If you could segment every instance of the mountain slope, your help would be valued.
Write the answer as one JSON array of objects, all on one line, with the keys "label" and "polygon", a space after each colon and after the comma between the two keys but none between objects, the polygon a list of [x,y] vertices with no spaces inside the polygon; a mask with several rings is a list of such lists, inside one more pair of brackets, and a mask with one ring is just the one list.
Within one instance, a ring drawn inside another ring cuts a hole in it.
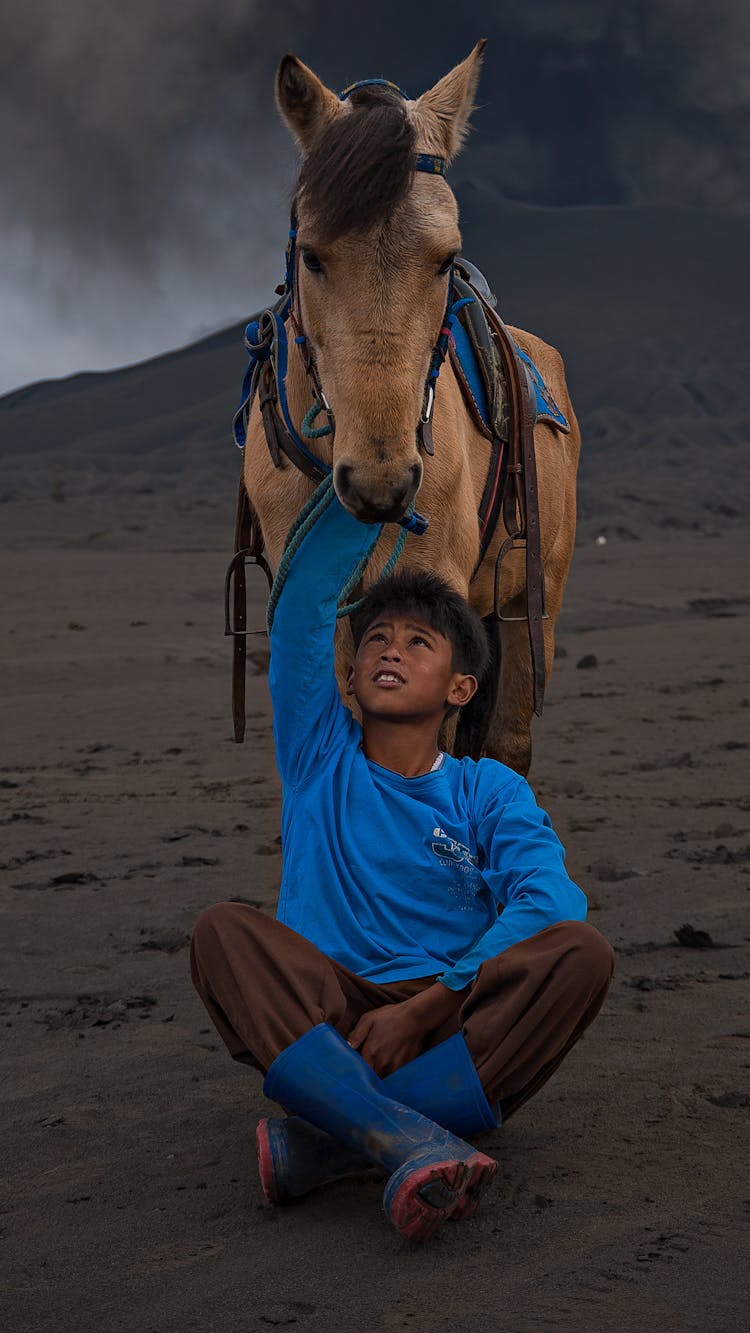
[{"label": "mountain slope", "polygon": [[[741,518],[749,500],[744,446],[750,432],[750,372],[745,355],[750,329],[750,284],[747,261],[750,219],[736,215],[667,209],[540,209],[511,203],[466,179],[459,187],[465,252],[487,272],[506,321],[534,331],[561,349],[584,436],[580,481],[581,514],[592,522],[704,527]],[[125,369],[30,385],[0,399],[5,532],[12,541],[24,530],[14,506],[35,497],[38,510],[52,502],[53,527],[72,537],[77,521],[122,529],[124,516],[149,528],[173,507],[192,517],[186,526],[196,539],[230,524],[239,460],[228,429],[246,364],[240,325],[184,348]]]}]

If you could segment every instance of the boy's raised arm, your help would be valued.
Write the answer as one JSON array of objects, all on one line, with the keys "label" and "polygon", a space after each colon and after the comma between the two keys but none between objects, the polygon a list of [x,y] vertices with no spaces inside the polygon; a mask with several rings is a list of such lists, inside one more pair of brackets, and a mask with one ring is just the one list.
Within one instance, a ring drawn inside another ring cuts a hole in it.
[{"label": "boy's raised arm", "polygon": [[351,517],[334,495],[299,547],[292,560],[276,606],[270,638],[271,654],[269,681],[273,705],[277,763],[283,782],[292,785],[299,783],[341,725],[348,721],[348,713],[339,698],[334,669],[334,638],[338,597],[341,589],[360,559],[371,551],[380,536],[381,526],[365,524]]}]

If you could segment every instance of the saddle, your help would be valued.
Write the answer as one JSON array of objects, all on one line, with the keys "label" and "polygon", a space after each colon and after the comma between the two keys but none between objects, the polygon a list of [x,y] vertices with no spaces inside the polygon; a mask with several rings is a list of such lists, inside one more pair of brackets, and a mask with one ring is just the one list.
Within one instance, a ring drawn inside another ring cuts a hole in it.
[{"label": "saddle", "polygon": [[[456,289],[463,296],[480,297],[460,310],[454,330],[450,351],[452,364],[468,406],[477,425],[494,431],[504,442],[508,443],[508,409],[507,368],[493,336],[493,327],[502,323],[496,309],[497,301],[482,273],[477,267],[460,257],[456,262]],[[532,425],[543,420],[565,434],[570,433],[570,425],[532,359],[513,341],[514,356],[521,362],[532,406]],[[488,310],[492,312],[492,327],[488,317]]]}]

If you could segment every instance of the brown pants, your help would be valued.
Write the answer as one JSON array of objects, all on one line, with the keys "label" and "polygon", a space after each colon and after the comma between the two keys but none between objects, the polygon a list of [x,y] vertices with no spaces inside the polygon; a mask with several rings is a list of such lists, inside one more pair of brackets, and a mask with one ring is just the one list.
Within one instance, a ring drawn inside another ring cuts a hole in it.
[{"label": "brown pants", "polygon": [[[375,985],[330,959],[295,931],[246,904],[222,903],[205,910],[196,924],[191,947],[191,976],[213,1022],[233,1058],[266,1071],[278,1054],[312,1027],[326,1021],[346,1037],[361,1016],[372,1009],[409,998],[433,983],[434,977]],[[614,963],[613,951],[598,931],[587,923],[565,922],[548,928],[484,963],[456,1018],[430,1038],[433,1045],[461,1029],[489,1103],[501,1102],[504,1120],[544,1084],[598,1013],[610,984]]]}]

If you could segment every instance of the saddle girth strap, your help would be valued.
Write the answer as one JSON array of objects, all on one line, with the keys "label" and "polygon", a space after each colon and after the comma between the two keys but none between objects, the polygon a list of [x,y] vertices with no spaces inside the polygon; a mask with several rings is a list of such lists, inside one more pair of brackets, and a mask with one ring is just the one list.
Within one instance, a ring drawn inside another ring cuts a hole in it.
[{"label": "saddle girth strap", "polygon": [[478,508],[478,516],[480,535],[480,548],[472,579],[476,575],[483,562],[493,538],[496,528],[504,492],[507,485],[507,463],[505,442],[493,433],[491,440],[490,458],[484,487]]},{"label": "saddle girth strap", "polygon": [[508,535],[498,554],[495,573],[495,614],[500,620],[499,587],[501,566],[508,553],[522,542],[525,548],[527,617],[532,671],[534,713],[539,717],[543,709],[546,675],[543,623],[545,616],[543,566],[542,562],[533,417],[527,379],[513,339],[495,310],[485,303],[487,318],[505,362],[509,402],[509,437],[507,475],[503,505],[504,524]]},{"label": "saddle girth strap", "polygon": [[[460,323],[468,336],[486,398],[486,419],[455,344],[450,349],[452,367],[474,426],[490,442],[490,455],[486,477],[478,507],[480,547],[472,578],[476,576],[483,563],[493,539],[506,488],[507,442],[507,370],[504,358],[497,347],[485,315],[486,303],[494,305],[494,297],[480,285],[476,287],[464,274],[465,260],[457,261],[457,271],[454,283],[458,296],[474,296],[473,302],[462,311]],[[497,403],[500,398],[505,406],[505,417],[501,429]],[[502,376],[502,393],[498,383],[498,375]]]}]

